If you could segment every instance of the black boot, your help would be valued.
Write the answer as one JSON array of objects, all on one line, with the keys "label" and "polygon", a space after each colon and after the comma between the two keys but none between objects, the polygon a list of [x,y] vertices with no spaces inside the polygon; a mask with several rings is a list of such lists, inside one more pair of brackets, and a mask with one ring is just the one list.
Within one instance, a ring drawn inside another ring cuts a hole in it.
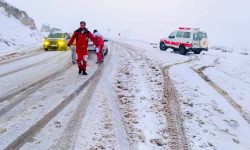
[{"label": "black boot", "polygon": [[88,75],[84,69],[82,72],[82,75]]},{"label": "black boot", "polygon": [[79,72],[77,73],[82,74],[82,70],[83,69],[79,68]]},{"label": "black boot", "polygon": [[101,60],[103,61],[97,61],[96,64],[101,64],[105,61]]}]

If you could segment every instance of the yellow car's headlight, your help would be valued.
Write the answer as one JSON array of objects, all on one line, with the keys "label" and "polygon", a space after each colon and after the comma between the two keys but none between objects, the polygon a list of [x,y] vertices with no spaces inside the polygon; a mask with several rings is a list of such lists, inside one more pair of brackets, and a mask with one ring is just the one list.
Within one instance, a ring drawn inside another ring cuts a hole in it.
[{"label": "yellow car's headlight", "polygon": [[48,46],[49,44],[50,46],[50,42],[46,40],[44,41],[44,45]]},{"label": "yellow car's headlight", "polygon": [[58,41],[58,45],[60,46],[64,46],[66,44],[65,41]]}]

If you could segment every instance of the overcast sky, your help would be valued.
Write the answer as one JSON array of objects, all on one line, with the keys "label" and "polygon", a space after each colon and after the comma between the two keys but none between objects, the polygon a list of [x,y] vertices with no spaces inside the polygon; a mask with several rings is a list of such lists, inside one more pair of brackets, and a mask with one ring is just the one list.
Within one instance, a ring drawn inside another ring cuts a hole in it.
[{"label": "overcast sky", "polygon": [[108,29],[110,29],[111,36],[118,35],[118,33],[129,32],[131,38],[157,42],[162,37],[168,36],[172,30],[176,29],[180,26],[199,27],[208,33],[210,45],[224,45],[232,47],[250,48],[250,1],[248,0],[87,0],[72,0],[68,1],[64,0],[44,0],[40,1],[30,0],[6,0],[17,7],[26,11],[31,17],[35,19],[36,24],[40,28],[42,23],[47,23],[54,27],[58,27],[71,32],[79,26],[79,21],[83,20],[87,22],[87,26],[90,30],[97,29],[103,34],[107,34]]}]

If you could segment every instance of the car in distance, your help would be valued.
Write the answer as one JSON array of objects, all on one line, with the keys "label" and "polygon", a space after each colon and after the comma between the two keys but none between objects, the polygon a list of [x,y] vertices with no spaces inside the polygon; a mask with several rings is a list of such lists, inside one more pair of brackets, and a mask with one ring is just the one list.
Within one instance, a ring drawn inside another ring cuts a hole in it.
[{"label": "car in distance", "polygon": [[45,38],[43,42],[43,47],[45,51],[46,49],[46,51],[50,49],[57,50],[67,50],[68,48],[67,44],[70,38],[70,35],[67,33],[51,33],[48,35],[49,36]]},{"label": "car in distance", "polygon": [[[108,40],[104,38],[104,45],[103,52],[103,56],[106,56],[108,53]],[[95,46],[91,40],[89,38],[88,43],[88,51],[91,52],[95,52],[96,50],[95,51]]]}]

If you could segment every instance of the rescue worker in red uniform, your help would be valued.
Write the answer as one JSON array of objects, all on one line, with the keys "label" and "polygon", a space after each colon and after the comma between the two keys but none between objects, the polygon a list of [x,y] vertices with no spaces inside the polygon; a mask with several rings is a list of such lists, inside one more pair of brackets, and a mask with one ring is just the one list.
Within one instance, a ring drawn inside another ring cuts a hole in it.
[{"label": "rescue worker in red uniform", "polygon": [[96,40],[96,50],[97,60],[97,64],[99,64],[103,63],[103,55],[104,41],[101,34],[96,30],[93,31],[93,32],[95,40]]},{"label": "rescue worker in red uniform", "polygon": [[71,38],[68,43],[69,48],[70,47],[74,41],[75,40],[76,40],[76,44],[77,62],[79,70],[79,74],[86,75],[87,75],[86,70],[87,66],[88,50],[88,39],[91,39],[96,46],[96,41],[93,35],[86,27],[86,23],[83,21],[81,21],[80,24],[80,28],[75,31],[74,32]]}]

